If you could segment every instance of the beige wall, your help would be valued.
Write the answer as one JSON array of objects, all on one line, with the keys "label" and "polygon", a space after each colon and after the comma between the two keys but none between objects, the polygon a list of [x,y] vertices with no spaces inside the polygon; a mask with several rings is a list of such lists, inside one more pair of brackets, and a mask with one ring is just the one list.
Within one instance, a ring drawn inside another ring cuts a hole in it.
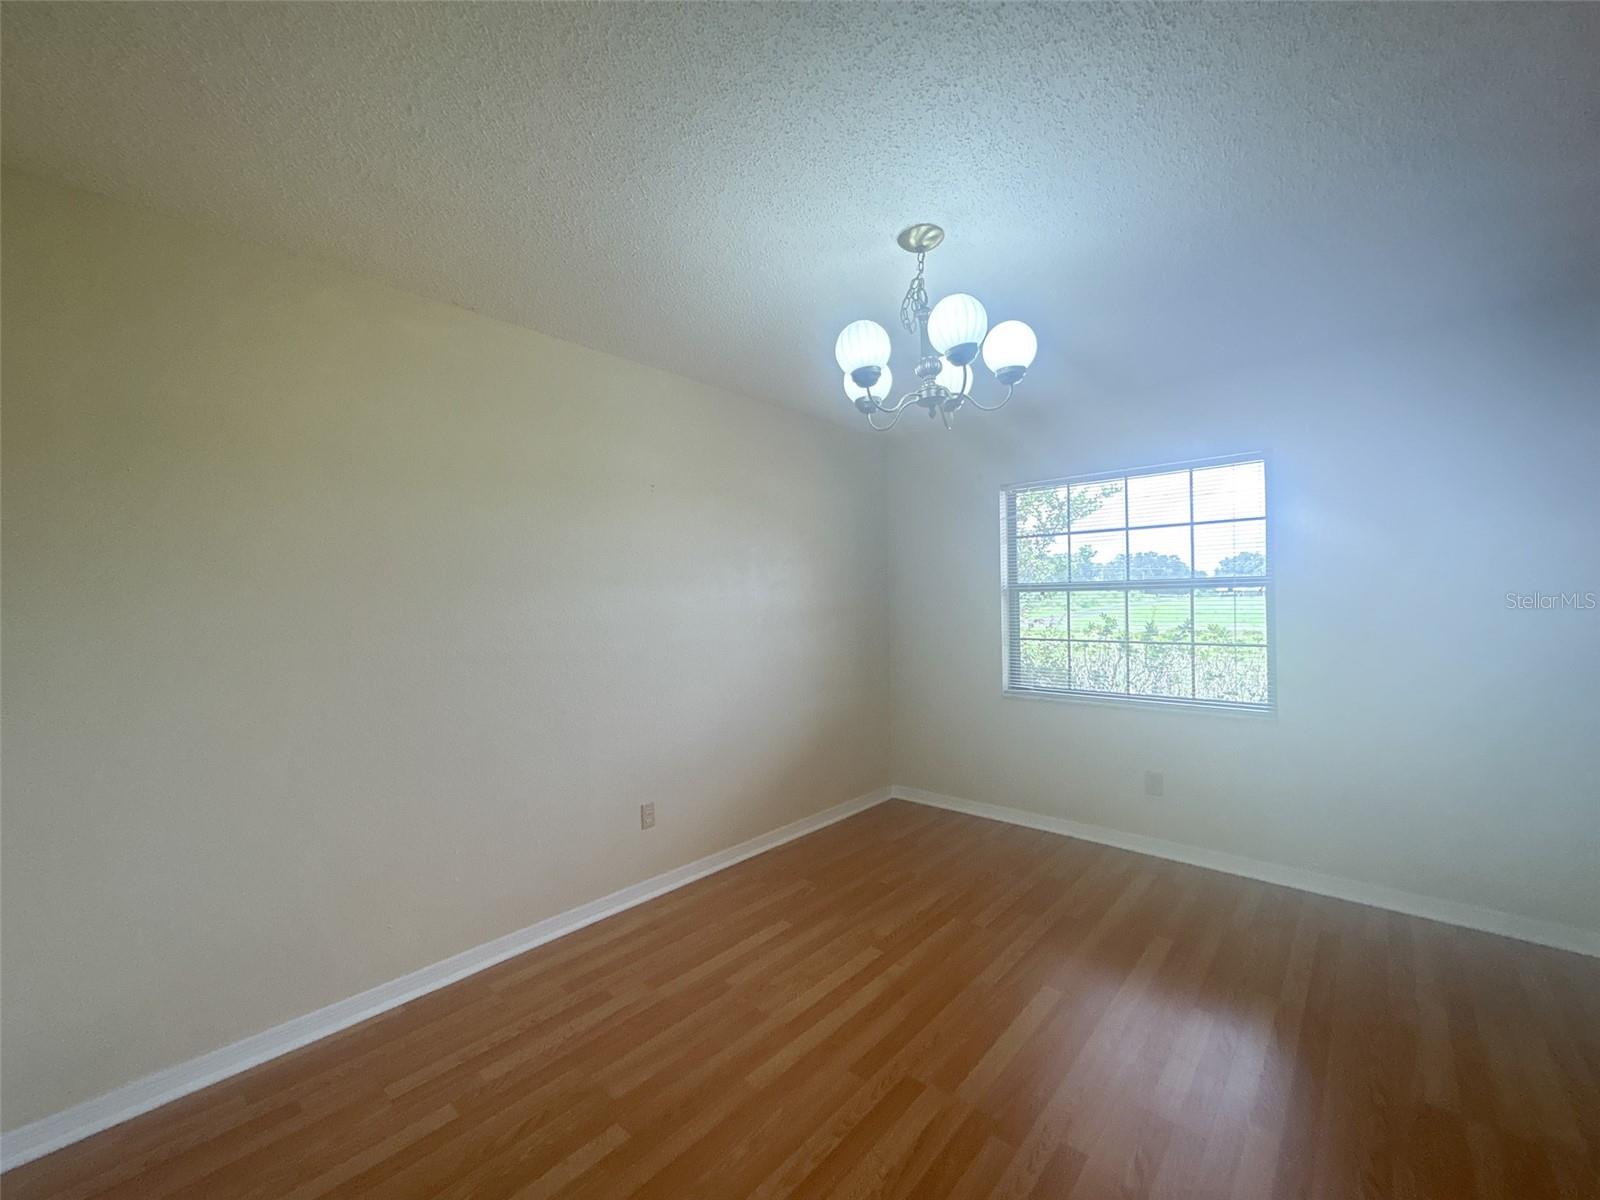
[{"label": "beige wall", "polygon": [[[1593,305],[1531,309],[1449,332],[1415,336],[1157,395],[1124,396],[1044,377],[994,417],[968,416],[953,436],[913,430],[890,449],[893,773],[896,782],[1595,930],[1600,920],[1600,611],[1508,610],[1505,592],[1599,591],[1600,309]],[[998,490],[1006,483],[1259,450],[1270,458],[1279,710],[1274,718],[1001,697]],[[1144,770],[1165,772],[1166,800],[1144,798]]]},{"label": "beige wall", "polygon": [[[228,238],[8,173],[4,186],[3,397],[3,1122],[11,1128],[575,905],[887,783],[881,442]],[[638,830],[640,801],[657,802],[658,828]]]}]

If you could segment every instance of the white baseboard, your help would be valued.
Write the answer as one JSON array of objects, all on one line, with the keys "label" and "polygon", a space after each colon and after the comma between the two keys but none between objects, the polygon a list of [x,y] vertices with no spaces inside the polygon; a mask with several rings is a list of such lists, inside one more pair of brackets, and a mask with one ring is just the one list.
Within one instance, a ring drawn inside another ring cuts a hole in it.
[{"label": "white baseboard", "polygon": [[1600,932],[1431,897],[1379,885],[1080,822],[1010,807],[978,802],[897,784],[889,790],[893,797],[1084,840],[1365,905],[1553,947],[1600,958]]},{"label": "white baseboard", "polygon": [[234,1043],[121,1086],[95,1098],[0,1135],[0,1172],[15,1167],[341,1030],[536,947],[862,811],[890,798],[886,787],[838,805],[480,945],[426,967]]}]

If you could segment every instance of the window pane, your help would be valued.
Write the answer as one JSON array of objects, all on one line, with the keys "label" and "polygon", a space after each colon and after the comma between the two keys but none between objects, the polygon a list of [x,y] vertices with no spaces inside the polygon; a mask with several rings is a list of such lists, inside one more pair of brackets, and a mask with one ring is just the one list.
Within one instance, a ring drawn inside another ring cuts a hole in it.
[{"label": "window pane", "polygon": [[[1160,591],[1156,592],[1132,591],[1128,597],[1128,616],[1132,640],[1149,642],[1164,641],[1179,641],[1186,642],[1190,640],[1190,592],[1186,589],[1181,591]],[[1081,636],[1075,629],[1074,636]]]},{"label": "window pane", "polygon": [[1196,588],[1194,594],[1196,640],[1204,642],[1241,642],[1265,644],[1267,639],[1266,604],[1265,589],[1260,587],[1240,588]]},{"label": "window pane", "polygon": [[1071,636],[1075,639],[1120,639],[1125,636],[1124,613],[1125,596],[1121,590],[1109,591],[1071,592]]},{"label": "window pane", "polygon": [[1018,596],[1018,611],[1021,636],[1025,638],[1058,638],[1065,639],[1068,635],[1068,593],[1056,591],[1052,592],[1021,592]]},{"label": "window pane", "polygon": [[1129,573],[1132,578],[1187,578],[1190,574],[1190,525],[1136,530],[1129,532]]},{"label": "window pane", "polygon": [[1252,520],[1194,527],[1195,549],[1195,574],[1200,575],[1223,576],[1254,576],[1267,574],[1265,520]]},{"label": "window pane", "polygon": [[1021,677],[1017,682],[1024,686],[1063,689],[1070,687],[1068,667],[1068,645],[1063,642],[1039,642],[1021,641],[1020,646],[1020,661]]},{"label": "window pane", "polygon": [[1022,583],[1066,582],[1068,578],[1068,558],[1069,540],[1066,535],[1051,537],[1018,537],[1016,541],[1017,581]]},{"label": "window pane", "polygon": [[1153,525],[1183,523],[1190,520],[1189,471],[1183,471],[1131,477],[1127,481],[1129,525]]},{"label": "window pane", "polygon": [[1070,499],[1073,531],[1121,528],[1126,524],[1126,511],[1124,479],[1110,480],[1072,486]]},{"label": "window pane", "polygon": [[1136,645],[1131,647],[1129,663],[1129,692],[1140,695],[1191,698],[1193,694],[1193,648],[1187,644],[1179,645]]},{"label": "window pane", "polygon": [[1194,520],[1202,521],[1265,517],[1265,496],[1264,463],[1257,461],[1194,470]]},{"label": "window pane", "polygon": [[1064,532],[1068,526],[1069,488],[1063,487],[1030,489],[1016,493],[1015,501],[1017,533]]},{"label": "window pane", "polygon": [[1079,582],[1126,579],[1125,535],[1121,531],[1108,533],[1073,534],[1071,538],[1072,580]]},{"label": "window pane", "polygon": [[1196,648],[1196,683],[1195,698],[1243,703],[1266,704],[1268,698],[1266,649],[1207,646],[1203,645]]},{"label": "window pane", "polygon": [[1079,690],[1106,692],[1124,692],[1126,688],[1126,649],[1124,645],[1087,642],[1073,642],[1071,646],[1072,657],[1071,668],[1072,687]]}]

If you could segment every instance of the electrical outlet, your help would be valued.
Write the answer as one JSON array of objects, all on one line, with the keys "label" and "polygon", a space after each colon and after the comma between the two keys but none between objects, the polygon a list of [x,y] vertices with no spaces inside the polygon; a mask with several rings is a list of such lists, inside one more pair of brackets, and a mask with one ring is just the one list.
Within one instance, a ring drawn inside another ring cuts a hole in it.
[{"label": "electrical outlet", "polygon": [[640,829],[652,829],[656,822],[655,803],[640,804]]},{"label": "electrical outlet", "polygon": [[1146,770],[1144,774],[1144,792],[1147,797],[1154,798],[1163,798],[1165,794],[1164,773]]}]

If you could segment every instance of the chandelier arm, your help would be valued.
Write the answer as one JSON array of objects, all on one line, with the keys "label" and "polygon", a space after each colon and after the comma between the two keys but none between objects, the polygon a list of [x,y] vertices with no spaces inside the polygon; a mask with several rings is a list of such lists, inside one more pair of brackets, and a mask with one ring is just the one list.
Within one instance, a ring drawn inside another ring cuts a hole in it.
[{"label": "chandelier arm", "polygon": [[[867,412],[867,421],[871,429],[878,431],[888,431],[893,429],[898,423],[905,410],[903,403],[901,407],[893,410],[882,408]],[[872,419],[880,412],[890,417],[887,424],[880,425]]]},{"label": "chandelier arm", "polygon": [[879,404],[876,411],[892,414],[897,414],[903,412],[917,394],[914,390],[902,395],[897,403],[889,403]]},{"label": "chandelier arm", "polygon": [[[869,390],[863,400],[864,407],[858,406],[863,414],[867,416],[869,426],[875,430],[886,431],[893,428],[917,394],[915,391],[904,393],[897,404],[891,400],[883,403],[875,399]],[[879,426],[872,418],[877,414],[882,414],[891,418],[888,424]]]},{"label": "chandelier arm", "polygon": [[1002,407],[1011,399],[1014,389],[1014,385],[1008,385],[1004,396],[998,403],[991,405],[985,405],[980,403],[969,394],[967,398],[977,410],[988,412],[995,411]]}]

